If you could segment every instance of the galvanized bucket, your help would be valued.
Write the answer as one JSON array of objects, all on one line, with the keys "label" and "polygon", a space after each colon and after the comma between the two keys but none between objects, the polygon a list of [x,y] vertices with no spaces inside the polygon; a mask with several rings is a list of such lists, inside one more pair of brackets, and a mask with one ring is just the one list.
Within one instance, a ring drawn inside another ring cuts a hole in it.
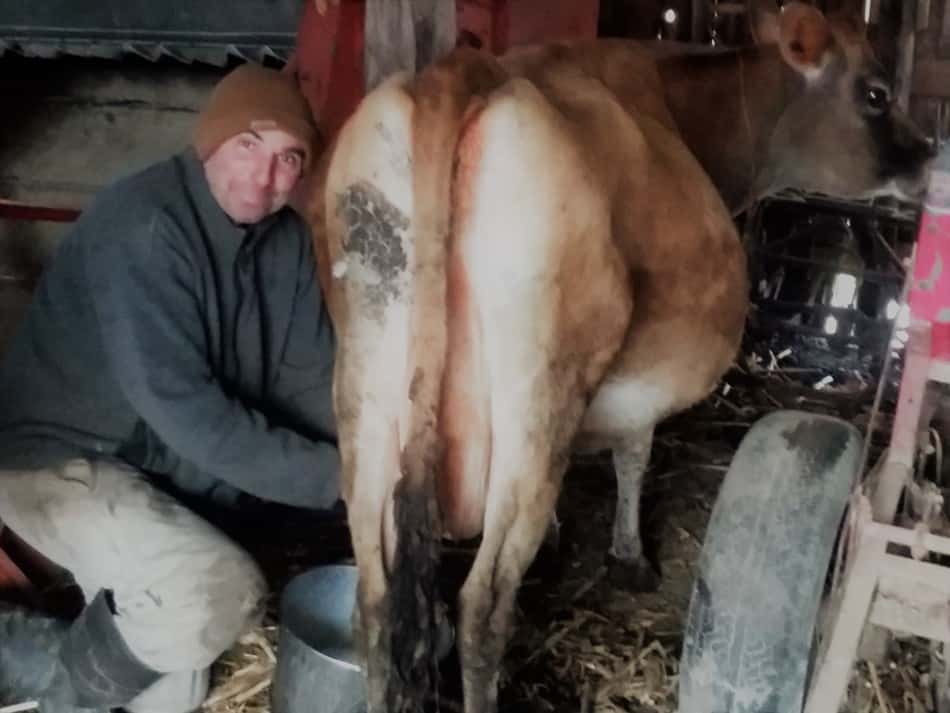
[{"label": "galvanized bucket", "polygon": [[356,566],[335,565],[315,568],[295,577],[286,588],[281,599],[278,659],[272,690],[272,713],[362,713],[365,709],[365,687],[363,675],[357,660],[351,620],[356,598],[358,574]]}]

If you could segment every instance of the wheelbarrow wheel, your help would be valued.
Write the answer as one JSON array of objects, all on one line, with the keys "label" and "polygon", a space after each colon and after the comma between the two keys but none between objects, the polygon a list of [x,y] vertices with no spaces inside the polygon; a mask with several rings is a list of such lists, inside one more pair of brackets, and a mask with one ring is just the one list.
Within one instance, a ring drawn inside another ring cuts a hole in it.
[{"label": "wheelbarrow wheel", "polygon": [[680,713],[801,713],[812,656],[816,621],[829,565],[853,479],[860,466],[862,442],[859,432],[850,424],[831,417],[795,411],[778,411],[758,421],[744,437],[727,473],[711,517],[697,571],[686,627],[680,672]]}]

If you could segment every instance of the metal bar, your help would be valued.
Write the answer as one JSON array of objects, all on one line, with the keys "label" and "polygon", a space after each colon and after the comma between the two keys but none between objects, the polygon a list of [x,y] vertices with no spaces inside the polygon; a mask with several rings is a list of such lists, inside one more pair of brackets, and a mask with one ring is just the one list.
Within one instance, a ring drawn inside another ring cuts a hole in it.
[{"label": "metal bar", "polygon": [[871,497],[874,521],[888,523],[893,521],[899,499],[914,462],[917,440],[917,433],[924,394],[930,371],[931,351],[931,326],[929,322],[914,320],[908,330],[908,340],[905,351],[905,360],[889,453],[876,488]]},{"label": "metal bar", "polygon": [[790,324],[786,321],[772,318],[764,319],[759,315],[759,324],[747,328],[751,334],[762,336],[769,335],[777,331],[791,335],[806,338],[818,338],[825,339],[830,344],[838,346],[855,343],[859,343],[868,349],[880,346],[881,348],[888,343],[890,336],[890,329],[885,329],[879,325],[870,325],[863,334],[853,336],[842,334],[829,334],[821,328],[804,325]]},{"label": "metal bar", "polygon": [[820,267],[824,272],[838,274],[843,273],[858,277],[865,281],[878,283],[887,282],[902,283],[904,279],[903,275],[895,273],[890,273],[871,269],[859,270],[840,268],[830,262],[809,258],[803,258],[787,255],[762,248],[749,248],[749,253],[766,258],[770,258],[777,261]]},{"label": "metal bar", "polygon": [[[863,327],[869,328],[889,326],[894,320],[883,317],[872,317],[853,307],[839,307],[828,304],[816,303],[808,304],[803,301],[770,299],[766,298],[759,298],[754,300],[758,305],[767,304],[771,310],[786,310],[790,312],[807,313],[811,316],[821,317],[831,315],[838,317],[851,317]],[[784,322],[781,318],[773,318]]]},{"label": "metal bar", "polygon": [[860,214],[906,222],[916,222],[920,209],[918,205],[888,197],[869,199],[843,199],[830,196],[826,194],[806,192],[795,189],[786,189],[777,193],[767,201],[771,203],[778,202],[787,203],[794,206],[807,207],[812,210],[817,207],[838,210],[843,210],[853,214]]},{"label": "metal bar", "polygon": [[80,214],[80,210],[74,209],[32,205],[4,199],[0,199],[0,219],[29,221],[74,222]]}]

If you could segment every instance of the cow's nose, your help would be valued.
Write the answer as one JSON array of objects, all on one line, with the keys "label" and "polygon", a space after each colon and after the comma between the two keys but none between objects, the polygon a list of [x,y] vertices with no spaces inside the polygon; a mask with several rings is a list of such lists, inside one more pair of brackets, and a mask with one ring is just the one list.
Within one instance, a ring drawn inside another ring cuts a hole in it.
[{"label": "cow's nose", "polygon": [[932,160],[937,156],[939,149],[935,140],[929,137],[920,135],[913,137],[913,140],[908,148],[917,156],[926,161]]},{"label": "cow's nose", "polygon": [[917,136],[904,147],[907,157],[914,162],[920,164],[927,164],[934,160],[938,153],[938,148],[936,142],[923,136]]},{"label": "cow's nose", "polygon": [[926,139],[926,151],[925,155],[928,161],[936,158],[939,152],[939,149],[936,140],[932,139]]}]

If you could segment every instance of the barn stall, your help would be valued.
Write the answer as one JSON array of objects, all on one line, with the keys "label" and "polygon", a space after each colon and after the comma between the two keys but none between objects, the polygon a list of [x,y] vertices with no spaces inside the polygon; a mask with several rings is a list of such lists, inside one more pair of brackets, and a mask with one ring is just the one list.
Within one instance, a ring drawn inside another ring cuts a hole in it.
[{"label": "barn stall", "polygon": [[[501,697],[502,709],[521,711],[675,711],[683,629],[708,522],[721,483],[743,436],[758,419],[780,408],[831,414],[872,432],[872,456],[887,444],[902,373],[905,332],[904,273],[918,232],[919,206],[883,199],[865,203],[845,203],[824,197],[786,194],[762,202],[739,219],[750,257],[753,308],[742,350],[733,369],[708,401],[666,422],[657,434],[646,486],[643,527],[660,577],[657,591],[636,594],[610,581],[604,559],[609,543],[616,485],[608,458],[578,459],[568,474],[558,510],[562,525],[558,543],[541,552],[520,593],[518,628],[506,658]],[[266,42],[246,27],[242,40],[223,43],[209,36],[199,51],[187,37],[179,41],[98,36],[96,42],[22,32],[30,17],[11,23],[0,67],[5,96],[15,97],[2,118],[6,138],[0,179],[5,217],[0,235],[0,339],[9,337],[62,230],[97,189],[113,178],[178,150],[209,88],[227,67],[249,58],[277,66],[287,61],[296,40],[297,14],[289,14],[289,24],[264,33]],[[279,595],[292,576],[320,564],[347,561],[351,554],[343,516],[316,521],[299,512],[263,506],[256,513],[219,523],[259,559],[274,589],[266,622],[219,661],[207,709],[215,711],[267,711],[278,655]],[[950,23],[942,2],[868,2],[872,41],[895,80],[902,101],[930,135],[942,141],[948,129],[946,57]],[[848,711],[944,711],[947,673],[941,648],[916,637],[902,635],[867,644],[869,658],[857,664],[848,692]],[[741,46],[751,39],[745,3],[603,1],[597,12],[600,34]],[[942,487],[945,415],[939,407],[917,466],[921,478]],[[0,544],[31,577],[43,600],[68,607],[69,586],[30,571],[28,556],[8,532]],[[450,602],[471,559],[475,543],[447,543],[443,549],[444,585]],[[443,710],[460,708],[452,684],[455,661],[445,662]],[[502,12],[506,1],[469,3],[487,12]],[[941,511],[930,530],[939,535],[946,519]]]}]

